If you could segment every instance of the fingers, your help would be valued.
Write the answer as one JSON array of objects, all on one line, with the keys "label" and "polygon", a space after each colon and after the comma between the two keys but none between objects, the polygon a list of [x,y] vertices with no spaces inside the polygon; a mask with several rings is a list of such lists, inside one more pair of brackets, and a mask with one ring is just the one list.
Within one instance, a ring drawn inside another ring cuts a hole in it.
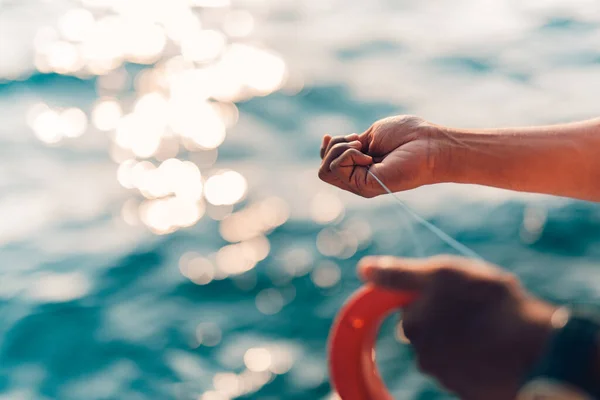
[{"label": "fingers", "polygon": [[363,143],[364,135],[359,135],[354,133],[349,135],[333,137],[329,135],[324,136],[321,144],[320,153],[322,160],[323,160],[319,171],[319,177],[324,181],[345,190],[367,197],[371,197],[377,193],[366,193],[364,182],[366,182],[367,169],[358,167],[366,167],[373,164],[373,159],[362,151],[369,147]]},{"label": "fingers", "polygon": [[329,151],[326,154],[319,171],[319,176],[323,181],[349,191],[358,192],[358,188],[353,186],[350,181],[341,179],[336,173],[331,170],[332,166],[338,170],[342,168],[339,163],[333,163],[347,151],[352,151],[348,155],[344,156],[345,163],[352,162],[352,157],[363,165],[369,165],[371,161],[369,156],[364,155],[357,149],[360,149],[362,145],[359,141],[354,141],[352,142],[341,142],[331,146]]},{"label": "fingers", "polygon": [[346,151],[352,149],[356,149],[356,150],[360,149],[361,145],[359,141],[348,142],[339,143],[330,148],[330,149],[326,154],[324,159],[322,163],[330,171],[331,164]]},{"label": "fingers", "polygon": [[352,142],[346,150],[339,156],[333,160],[330,164],[330,170],[334,171],[338,169],[356,166],[356,165],[363,166],[368,166],[373,163],[373,159],[368,155],[363,153],[356,148],[361,145],[357,142]]},{"label": "fingers", "polygon": [[510,282],[514,285],[514,277],[494,265],[477,260],[456,256],[444,255],[421,259],[411,259],[386,256],[373,256],[363,258],[358,265],[358,272],[362,279],[373,284],[391,289],[405,291],[417,291],[424,292],[426,288],[436,292],[460,291],[464,287],[463,283],[475,280],[479,282],[479,287],[485,287],[487,291],[491,290],[496,282],[503,284]]},{"label": "fingers", "polygon": [[437,256],[421,259],[400,258],[388,256],[373,256],[363,258],[358,265],[359,274],[363,280],[370,282],[376,285],[396,290],[417,291],[422,291],[432,284],[436,284],[462,279],[468,275],[473,277],[486,276],[492,274],[497,274],[497,269],[487,264],[482,264],[467,258],[455,256]]},{"label": "fingers", "polygon": [[364,188],[365,176],[368,170],[364,167],[370,166],[373,162],[371,157],[361,152],[355,148],[351,148],[346,150],[337,158],[331,162],[330,167],[331,172],[337,176],[341,180],[349,185],[354,187],[362,193]]},{"label": "fingers", "polygon": [[320,155],[321,159],[323,159],[325,155],[325,151],[330,142],[332,138],[330,135],[325,135],[323,138],[320,150]]},{"label": "fingers", "polygon": [[422,291],[428,284],[432,277],[432,268],[429,260],[405,259],[387,256],[382,256],[378,257],[366,257],[361,260],[358,265],[359,273],[362,279],[373,284],[391,289],[405,291]]},{"label": "fingers", "polygon": [[358,140],[359,136],[358,134],[354,133],[346,136],[339,136],[331,138],[329,140],[327,144],[323,153],[322,158],[326,156],[336,144],[346,143]]}]

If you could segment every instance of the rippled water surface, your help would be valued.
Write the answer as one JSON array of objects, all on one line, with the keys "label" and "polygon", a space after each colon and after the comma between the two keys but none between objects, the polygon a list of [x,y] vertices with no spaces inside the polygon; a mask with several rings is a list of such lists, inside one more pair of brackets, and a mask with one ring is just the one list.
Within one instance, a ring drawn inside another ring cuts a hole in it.
[{"label": "rippled water surface", "polygon": [[[353,270],[357,259],[366,254],[422,255],[451,251],[429,233],[412,223],[387,197],[365,200],[334,190],[316,179],[321,135],[360,132],[377,119],[396,113],[414,113],[440,124],[475,127],[547,123],[596,117],[600,83],[600,8],[595,1],[413,1],[127,0],[0,0],[0,280],[0,397],[8,399],[333,399],[326,372],[326,338],[333,317],[346,297],[360,285]],[[600,214],[595,204],[467,186],[443,185],[414,190],[400,195],[421,214],[488,259],[515,271],[533,291],[553,301],[599,303]],[[410,352],[395,341],[390,324],[382,333],[379,360],[384,376],[398,399],[440,399],[449,397],[415,369]]]}]

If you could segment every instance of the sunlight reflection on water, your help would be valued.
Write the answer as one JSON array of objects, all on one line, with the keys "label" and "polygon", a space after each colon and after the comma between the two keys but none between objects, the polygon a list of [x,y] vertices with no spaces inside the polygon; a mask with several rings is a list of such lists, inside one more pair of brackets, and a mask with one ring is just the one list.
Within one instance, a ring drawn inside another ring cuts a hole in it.
[{"label": "sunlight reflection on water", "polygon": [[[91,117],[94,128],[108,133],[114,144],[111,154],[118,154],[118,181],[124,188],[137,189],[147,200],[139,205],[140,220],[155,233],[170,233],[180,228],[194,225],[204,214],[205,200],[216,206],[237,204],[245,197],[247,184],[244,177],[236,171],[225,171],[213,174],[204,181],[199,169],[188,161],[180,162],[181,147],[191,153],[219,148],[225,139],[226,130],[235,124],[237,109],[233,102],[267,95],[279,89],[286,80],[286,65],[279,56],[261,47],[234,41],[250,34],[253,28],[253,16],[246,10],[229,9],[229,4],[222,2],[204,3],[163,0],[148,2],[125,1],[82,2],[88,8],[70,8],[52,25],[40,27],[34,37],[35,67],[42,73],[53,72],[81,77],[97,75],[99,84],[105,90],[122,90],[122,79],[107,81],[103,76],[124,77],[123,63],[153,64],[127,79],[140,83],[134,96],[100,98],[92,110]],[[63,139],[80,137],[88,128],[88,117],[78,108],[54,109],[42,103],[31,107],[28,116],[29,124],[39,139],[48,145],[58,145]],[[205,7],[227,8],[217,16],[201,15]],[[224,31],[202,28],[222,21]],[[153,163],[155,159],[164,160],[157,168]],[[170,158],[165,161],[165,151]]]}]

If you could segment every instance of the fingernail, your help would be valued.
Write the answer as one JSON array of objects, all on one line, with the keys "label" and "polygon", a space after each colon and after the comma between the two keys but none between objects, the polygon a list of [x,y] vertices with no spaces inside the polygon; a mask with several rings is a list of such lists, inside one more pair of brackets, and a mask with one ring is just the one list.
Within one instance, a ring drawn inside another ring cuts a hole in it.
[{"label": "fingernail", "polygon": [[352,140],[354,138],[358,137],[358,134],[354,133],[347,135],[343,138],[347,140]]},{"label": "fingernail", "polygon": [[349,142],[350,146],[356,147],[360,147],[358,148],[362,147],[362,143],[360,141],[356,140],[355,141]]}]

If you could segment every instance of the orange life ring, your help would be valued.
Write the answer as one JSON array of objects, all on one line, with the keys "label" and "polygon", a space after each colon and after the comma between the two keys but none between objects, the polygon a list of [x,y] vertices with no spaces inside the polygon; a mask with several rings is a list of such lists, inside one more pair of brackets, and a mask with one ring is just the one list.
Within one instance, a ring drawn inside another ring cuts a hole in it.
[{"label": "orange life ring", "polygon": [[392,312],[409,304],[415,298],[415,294],[380,289],[372,286],[365,286],[352,295],[346,303],[336,318],[330,332],[329,341],[329,363],[330,379],[335,390],[342,400],[392,400],[393,398],[387,390],[377,370],[375,360],[375,346],[379,327],[385,318]]}]

